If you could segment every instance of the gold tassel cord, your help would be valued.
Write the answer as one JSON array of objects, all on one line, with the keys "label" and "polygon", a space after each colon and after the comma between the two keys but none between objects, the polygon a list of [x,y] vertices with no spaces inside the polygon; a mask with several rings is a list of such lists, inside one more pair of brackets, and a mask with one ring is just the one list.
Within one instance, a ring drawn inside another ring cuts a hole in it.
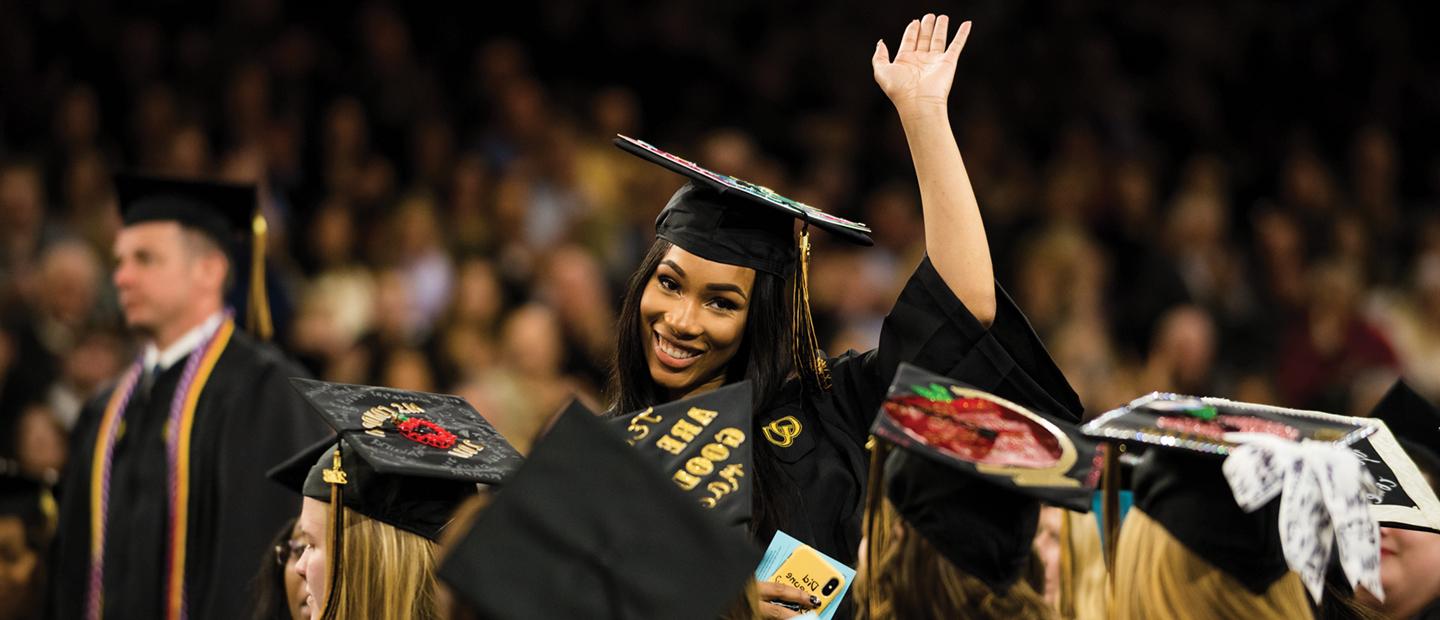
[{"label": "gold tassel cord", "polygon": [[332,469],[322,470],[322,479],[331,486],[331,509],[330,556],[328,560],[328,575],[329,589],[322,610],[322,619],[332,620],[336,618],[338,603],[340,596],[340,576],[342,572],[344,533],[345,524],[344,519],[345,509],[343,505],[343,486],[348,483],[348,478],[341,466],[341,454],[342,444],[338,441],[333,454]]},{"label": "gold tassel cord", "polygon": [[830,390],[831,384],[826,361],[823,356],[815,330],[810,309],[808,286],[808,265],[810,254],[810,244],[807,222],[801,229],[798,242],[798,252],[792,297],[793,355],[797,371],[806,387],[812,391],[824,392]]},{"label": "gold tassel cord", "polygon": [[1107,574],[1107,587],[1113,596],[1115,562],[1118,545],[1118,531],[1120,527],[1119,502],[1119,480],[1120,454],[1125,451],[1123,444],[1113,444],[1105,447],[1104,468],[1102,475],[1102,521],[1104,538],[1102,550]]},{"label": "gold tassel cord", "polygon": [[270,340],[273,335],[273,327],[265,283],[266,238],[268,231],[268,224],[263,214],[257,212],[252,221],[253,240],[249,301],[247,312],[247,330],[264,342]]},{"label": "gold tassel cord", "polygon": [[889,535],[891,525],[882,522],[883,512],[883,477],[885,463],[890,447],[871,436],[870,441],[875,444],[870,451],[870,465],[868,473],[864,512],[862,518],[862,530],[865,534],[864,546],[866,555],[864,569],[868,593],[866,597],[864,609],[858,611],[863,612],[865,620],[872,620],[875,616],[874,602],[877,595],[874,586],[876,582],[874,566],[877,551],[883,550],[888,542],[880,538]]},{"label": "gold tassel cord", "polygon": [[1076,617],[1074,599],[1074,585],[1076,580],[1074,552],[1072,534],[1071,511],[1062,509],[1061,522],[1059,536],[1059,591],[1058,610],[1061,617],[1067,619],[1072,619]]}]

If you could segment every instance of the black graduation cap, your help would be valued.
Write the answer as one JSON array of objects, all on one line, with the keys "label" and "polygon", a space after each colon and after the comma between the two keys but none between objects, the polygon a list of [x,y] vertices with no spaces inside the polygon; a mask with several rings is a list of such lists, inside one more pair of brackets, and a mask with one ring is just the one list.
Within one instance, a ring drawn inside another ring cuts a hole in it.
[{"label": "black graduation cap", "polygon": [[1440,533],[1440,499],[1435,494],[1440,481],[1440,410],[1401,380],[1397,381],[1370,413],[1372,423],[1379,425],[1376,433],[1355,444],[1354,449],[1377,482],[1378,496],[1372,498],[1371,510],[1377,520],[1386,526]]},{"label": "black graduation cap", "polygon": [[1222,470],[1222,463],[1239,445],[1230,433],[1264,434],[1291,442],[1311,441],[1351,447],[1376,431],[1376,427],[1363,420],[1318,412],[1239,402],[1226,399],[1154,392],[1108,412],[1081,427],[1084,434],[1147,449],[1132,472],[1133,505],[1152,518],[1186,548],[1235,579],[1256,595],[1265,593],[1272,584],[1291,570],[1284,556],[1279,520],[1281,497],[1275,497],[1251,513],[1242,509]]},{"label": "black graduation cap", "polygon": [[744,526],[750,522],[752,489],[754,482],[751,439],[749,433],[752,403],[752,389],[749,381],[741,381],[694,397],[611,418],[610,423],[621,429],[630,444],[660,464],[661,471],[703,508],[714,513],[726,524]]},{"label": "black graduation cap", "polygon": [[1135,468],[1132,480],[1135,506],[1158,523],[1186,548],[1220,570],[1233,577],[1254,594],[1264,594],[1272,584],[1290,571],[1284,554],[1278,525],[1280,498],[1275,498],[1256,511],[1247,513],[1237,503],[1221,468],[1222,459],[1187,450],[1156,449],[1148,451]]},{"label": "black graduation cap", "polygon": [[1067,421],[1068,412],[1037,412],[949,378],[902,363],[870,432],[902,449],[892,452],[884,463],[885,494],[903,518],[954,565],[1002,593],[1018,579],[1030,555],[1041,500],[1085,513],[1101,474],[1099,446]]},{"label": "black graduation cap", "polygon": [[241,185],[130,174],[121,174],[114,178],[123,224],[127,226],[154,221],[174,221],[203,233],[215,241],[231,260],[232,271],[237,268],[244,249],[249,245],[251,260],[250,304],[247,320],[248,329],[263,339],[268,339],[273,329],[264,286],[264,249],[268,226],[262,215],[258,212],[257,189],[254,185]]},{"label": "black graduation cap", "polygon": [[[711,261],[750,268],[782,277],[792,277],[797,330],[795,347],[796,363],[809,388],[827,389],[829,384],[824,360],[815,354],[819,349],[808,307],[809,224],[849,242],[866,246],[873,245],[868,226],[825,213],[819,209],[782,196],[768,188],[713,171],[640,140],[620,135],[614,141],[616,146],[645,160],[687,177],[689,181],[674,194],[656,220],[656,236],[691,253]],[[798,240],[795,235],[796,220],[804,224]]]},{"label": "black graduation cap", "polygon": [[309,497],[329,501],[336,485],[343,504],[367,516],[434,540],[449,519],[454,509],[464,499],[476,493],[476,484],[499,485],[523,459],[465,400],[455,396],[291,378],[292,384],[338,435],[310,447],[270,472],[271,478]]},{"label": "black graduation cap", "polygon": [[197,229],[210,237],[233,257],[241,246],[240,242],[250,236],[257,207],[257,191],[254,185],[237,185],[204,181],[186,180],[130,174],[120,174],[115,179],[118,200],[124,225],[128,226],[153,221],[175,221],[185,226]]},{"label": "black graduation cap", "polygon": [[1399,439],[1408,452],[1421,453],[1418,458],[1425,460],[1429,474],[1440,482],[1440,409],[1424,397],[1417,393],[1401,379],[1397,381],[1371,412],[1371,417],[1383,420]]},{"label": "black graduation cap", "polygon": [[571,404],[505,487],[496,496],[442,563],[439,574],[480,617],[497,619],[528,618],[665,619],[714,618],[737,597],[760,557],[746,535],[722,524],[656,471],[653,461],[627,445],[616,431],[577,403]]}]

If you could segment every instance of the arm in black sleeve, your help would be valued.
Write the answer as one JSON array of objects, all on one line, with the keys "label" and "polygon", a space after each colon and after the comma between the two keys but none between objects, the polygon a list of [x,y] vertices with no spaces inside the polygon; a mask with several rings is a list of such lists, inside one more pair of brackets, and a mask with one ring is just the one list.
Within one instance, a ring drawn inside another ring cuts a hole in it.
[{"label": "arm in black sleeve", "polygon": [[863,441],[900,363],[907,362],[1027,406],[1079,421],[1083,409],[1078,398],[1021,311],[1000,284],[996,284],[996,315],[988,329],[957,299],[926,257],[917,267],[883,324],[878,348],[863,354],[848,353],[832,362],[832,397],[854,435]]}]

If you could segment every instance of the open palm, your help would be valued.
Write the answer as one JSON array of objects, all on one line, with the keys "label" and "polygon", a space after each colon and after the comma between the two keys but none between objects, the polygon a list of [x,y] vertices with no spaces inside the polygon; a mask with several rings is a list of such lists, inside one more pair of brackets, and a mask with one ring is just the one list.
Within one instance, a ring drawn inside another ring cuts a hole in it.
[{"label": "open palm", "polygon": [[948,16],[928,14],[919,20],[913,20],[907,25],[893,62],[883,40],[878,42],[872,62],[876,82],[897,107],[913,104],[934,103],[945,104],[951,88],[958,58],[970,31],[970,21],[962,23],[947,49]]}]

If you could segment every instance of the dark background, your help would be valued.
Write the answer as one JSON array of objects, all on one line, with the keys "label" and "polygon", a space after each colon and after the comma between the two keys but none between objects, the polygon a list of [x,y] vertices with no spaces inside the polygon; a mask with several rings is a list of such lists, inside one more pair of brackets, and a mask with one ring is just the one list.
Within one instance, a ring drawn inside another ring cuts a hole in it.
[{"label": "dark background", "polygon": [[1026,311],[1093,415],[1156,388],[1359,414],[1402,372],[1432,398],[1440,397],[1440,162],[1435,145],[1440,104],[1440,53],[1424,3],[1200,1],[917,2],[720,2],[350,3],[240,0],[219,3],[0,2],[0,430],[0,452],[34,475],[54,475],[77,407],[127,364],[137,346],[123,330],[109,282],[110,244],[118,224],[109,175],[120,170],[259,183],[276,238],[268,257],[281,344],[323,379],[460,393],[473,401],[509,437],[526,437],[574,390],[602,402],[619,290],[652,238],[651,220],[680,181],[609,146],[609,136],[622,132],[876,228],[877,248],[861,252],[819,241],[812,283],[816,318],[829,352],[873,346],[884,314],[922,251],[918,201],[902,133],[869,71],[876,38],[894,45],[907,21],[932,9],[975,22],[952,91],[952,119],[986,219],[999,279]]}]

